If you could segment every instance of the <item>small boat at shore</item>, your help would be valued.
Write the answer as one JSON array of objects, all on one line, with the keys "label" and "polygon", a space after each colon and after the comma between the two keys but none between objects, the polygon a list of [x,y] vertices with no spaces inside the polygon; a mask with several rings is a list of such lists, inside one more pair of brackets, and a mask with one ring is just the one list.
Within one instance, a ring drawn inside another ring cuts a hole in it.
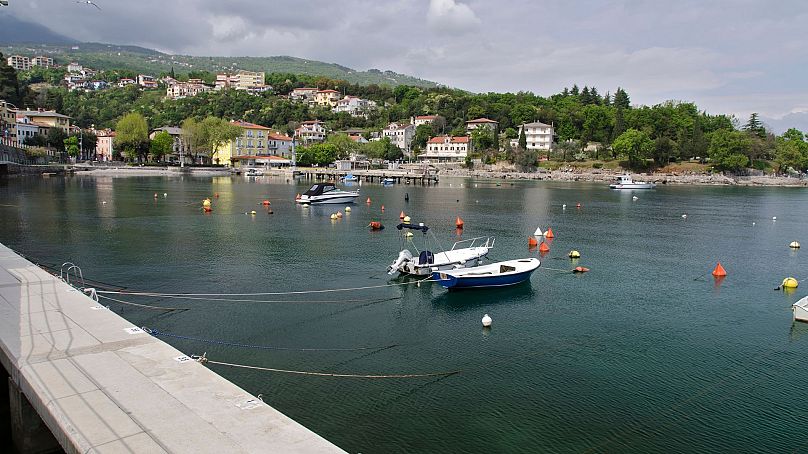
[{"label": "small boat at shore", "polygon": [[794,321],[808,322],[808,296],[806,296],[796,302],[792,305],[793,317]]},{"label": "small boat at shore", "polygon": [[391,178],[387,177],[389,178],[385,178],[382,180],[382,184],[385,186],[390,186],[394,184],[395,184],[395,179]]},{"label": "small boat at shore", "polygon": [[346,191],[337,189],[334,183],[315,183],[309,190],[304,193],[295,201],[300,204],[318,205],[325,204],[340,204],[353,203],[359,195],[359,191]]},{"label": "small boat at shore", "polygon": [[650,183],[637,181],[635,182],[630,175],[626,174],[617,177],[617,181],[616,181],[608,186],[612,189],[654,189],[657,185],[654,183]]},{"label": "small boat at shore", "polygon": [[263,170],[256,168],[249,168],[244,172],[244,176],[249,177],[254,177],[263,176]]},{"label": "small boat at shore", "polygon": [[359,177],[356,176],[352,174],[348,174],[341,178],[341,181],[346,182],[355,182],[359,180]]},{"label": "small boat at shore", "polygon": [[447,289],[501,287],[519,284],[528,280],[532,274],[540,265],[540,260],[536,258],[526,258],[499,262],[468,268],[432,272],[432,279]]}]

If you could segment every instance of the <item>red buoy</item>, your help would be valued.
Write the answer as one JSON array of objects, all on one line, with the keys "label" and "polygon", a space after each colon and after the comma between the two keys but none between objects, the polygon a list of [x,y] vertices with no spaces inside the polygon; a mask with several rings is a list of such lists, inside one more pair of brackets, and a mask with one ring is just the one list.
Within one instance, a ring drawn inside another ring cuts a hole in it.
[{"label": "red buoy", "polygon": [[366,204],[371,204],[371,200],[369,196],[366,201]]},{"label": "red buoy", "polygon": [[545,253],[549,252],[550,250],[546,243],[542,242],[539,247],[539,251]]},{"label": "red buoy", "polygon": [[384,209],[384,205],[381,206],[381,211],[384,212],[385,208]]},{"label": "red buoy", "polygon": [[724,277],[728,276],[726,271],[720,263],[719,261],[712,272],[713,277]]},{"label": "red buoy", "polygon": [[528,245],[530,248],[535,247],[539,244],[538,243],[537,239],[533,236],[529,236],[528,241]]},{"label": "red buoy", "polygon": [[581,205],[579,201],[576,206],[576,208],[581,208]]},{"label": "red buoy", "polygon": [[574,274],[575,273],[582,273],[590,271],[588,270],[590,269],[580,266],[578,266],[572,270]]},{"label": "red buoy", "polygon": [[373,230],[380,230],[384,228],[381,222],[375,221],[371,221],[368,226],[369,227]]},{"label": "red buoy", "polygon": [[404,212],[402,211],[401,211],[399,219],[404,219],[405,215],[406,216]]},{"label": "red buoy", "polygon": [[554,235],[552,229],[548,227],[547,231],[545,233],[545,237],[549,239],[555,238],[554,237]]},{"label": "red buoy", "polygon": [[464,226],[464,221],[458,216],[456,219],[456,226],[458,229],[462,229]]},{"label": "red buoy", "polygon": [[267,206],[269,206],[271,204],[269,200],[263,200],[262,205]]}]

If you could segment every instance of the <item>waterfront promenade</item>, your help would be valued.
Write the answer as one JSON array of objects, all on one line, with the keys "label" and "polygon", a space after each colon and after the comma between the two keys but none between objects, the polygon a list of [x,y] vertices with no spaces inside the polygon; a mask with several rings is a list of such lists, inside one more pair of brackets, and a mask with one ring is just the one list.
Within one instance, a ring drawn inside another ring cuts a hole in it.
[{"label": "waterfront promenade", "polygon": [[60,448],[69,453],[160,453],[228,453],[267,452],[300,453],[344,452],[334,445],[167,344],[149,335],[84,294],[21,257],[0,243],[0,348],[1,378],[8,377],[9,403],[0,408],[4,420],[10,416],[12,437],[21,451],[49,452]]}]

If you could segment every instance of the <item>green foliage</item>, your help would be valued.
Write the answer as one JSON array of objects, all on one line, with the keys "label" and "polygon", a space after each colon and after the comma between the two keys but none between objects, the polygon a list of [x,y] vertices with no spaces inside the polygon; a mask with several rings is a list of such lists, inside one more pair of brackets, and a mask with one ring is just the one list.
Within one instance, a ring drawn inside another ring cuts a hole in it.
[{"label": "green foliage", "polygon": [[582,149],[580,141],[569,139],[571,140],[564,141],[560,143],[557,148],[562,154],[562,161],[567,161],[568,158],[572,157]]},{"label": "green foliage", "polygon": [[206,155],[210,158],[223,146],[228,143],[235,140],[242,135],[242,128],[218,117],[209,116],[198,122],[195,118],[189,118],[183,121],[181,127],[192,152]]},{"label": "green foliage", "polygon": [[708,148],[708,154],[714,167],[719,170],[724,170],[737,171],[746,167],[750,161],[747,154],[751,145],[751,140],[745,132],[720,130],[713,133],[710,140],[710,144]]},{"label": "green foliage", "polygon": [[146,155],[149,149],[148,126],[145,118],[139,113],[133,112],[124,116],[117,122],[115,127],[116,135],[114,142],[114,148],[121,150],[123,156],[130,160],[138,159],[141,162],[145,161]]},{"label": "green foliage", "polygon": [[10,66],[6,65],[6,59],[0,51],[0,98],[17,106],[20,106],[22,102],[22,96],[16,70]]},{"label": "green foliage", "polygon": [[44,68],[37,66],[33,66],[30,70],[18,72],[18,79],[21,84],[28,85],[36,83],[47,83],[51,85],[58,86],[62,81],[66,73],[66,69],[62,68]]},{"label": "green foliage", "polygon": [[335,146],[337,150],[337,159],[343,159],[347,158],[358,149],[358,144],[351,139],[347,134],[332,134],[326,139],[326,143]]},{"label": "green foliage", "polygon": [[787,171],[790,168],[800,172],[808,169],[808,142],[805,141],[805,134],[793,127],[776,140],[775,161],[778,166],[778,171],[782,173]]},{"label": "green foliage", "polygon": [[161,131],[155,135],[150,144],[150,154],[155,161],[161,161],[167,155],[171,153],[174,140],[170,134],[165,131]]},{"label": "green foliage", "polygon": [[671,159],[675,159],[677,155],[677,144],[669,138],[664,136],[662,137],[658,137],[654,142],[653,160],[659,166],[663,166],[669,163]]},{"label": "green foliage", "polygon": [[79,146],[79,140],[77,136],[71,136],[63,140],[65,150],[69,156],[74,158],[78,156],[80,151]]},{"label": "green foliage", "polygon": [[321,166],[325,166],[334,162],[338,157],[339,149],[333,144],[324,143],[322,144],[314,144],[307,147],[301,147],[297,154],[298,163],[303,166],[308,166],[314,164]]},{"label": "green foliage", "polygon": [[757,113],[752,113],[747,123],[743,126],[743,130],[752,135],[762,138],[766,138],[766,130],[762,123],[759,119]]},{"label": "green foliage", "polygon": [[415,132],[412,144],[413,149],[422,150],[426,148],[427,143],[430,138],[434,136],[434,132],[432,126],[428,124],[422,124],[417,126]]},{"label": "green foliage", "polygon": [[526,150],[527,148],[526,136],[525,131],[523,126],[519,130],[518,143],[518,147],[522,150]]},{"label": "green foliage", "polygon": [[616,138],[612,145],[614,152],[618,155],[622,155],[627,157],[630,168],[641,168],[645,166],[645,160],[652,156],[654,149],[654,143],[645,132],[639,131],[635,129],[629,129]]},{"label": "green foliage", "polygon": [[50,147],[56,149],[57,151],[64,152],[65,150],[65,139],[67,139],[67,135],[63,129],[57,127],[53,127],[48,129],[46,140],[46,144]]},{"label": "green foliage", "polygon": [[497,141],[495,138],[495,132],[486,127],[479,127],[471,131],[471,139],[474,149],[479,150],[487,150],[494,149]]}]

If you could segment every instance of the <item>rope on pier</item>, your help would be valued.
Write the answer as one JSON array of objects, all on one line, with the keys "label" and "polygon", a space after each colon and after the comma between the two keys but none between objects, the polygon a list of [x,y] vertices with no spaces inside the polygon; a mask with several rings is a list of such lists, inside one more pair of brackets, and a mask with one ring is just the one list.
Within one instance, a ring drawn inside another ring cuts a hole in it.
[{"label": "rope on pier", "polygon": [[463,372],[459,370],[429,373],[385,374],[349,374],[321,372],[290,370],[272,368],[230,363],[209,360],[205,354],[201,355],[189,355],[198,362],[240,368],[290,374],[327,377],[342,378],[382,379],[397,379],[412,378],[441,377],[454,375]]},{"label": "rope on pier", "polygon": [[101,295],[98,295],[98,297],[113,301],[117,303],[127,305],[134,306],[147,309],[155,310],[159,310],[168,312],[173,311],[185,311],[190,309],[188,308],[179,308],[163,307],[153,306],[135,303],[121,300]]},{"label": "rope on pier", "polygon": [[382,346],[361,347],[347,348],[304,348],[284,347],[246,344],[242,343],[202,338],[182,335],[164,332],[155,329],[151,329],[146,327],[141,327],[145,332],[154,336],[162,336],[213,344],[231,346],[245,348],[270,350],[287,351],[300,351],[311,352],[320,351],[333,352],[352,351],[375,350],[383,350],[398,347],[398,344],[393,344]]},{"label": "rope on pier", "polygon": [[265,296],[300,295],[342,292],[355,291],[383,288],[398,287],[410,285],[416,285],[431,278],[426,276],[425,278],[408,282],[368,286],[345,288],[315,290],[299,291],[277,292],[236,293],[164,293],[148,292],[99,290],[98,294],[112,294],[151,297],[193,299],[204,299],[209,300],[214,298],[194,298],[200,297]]}]

